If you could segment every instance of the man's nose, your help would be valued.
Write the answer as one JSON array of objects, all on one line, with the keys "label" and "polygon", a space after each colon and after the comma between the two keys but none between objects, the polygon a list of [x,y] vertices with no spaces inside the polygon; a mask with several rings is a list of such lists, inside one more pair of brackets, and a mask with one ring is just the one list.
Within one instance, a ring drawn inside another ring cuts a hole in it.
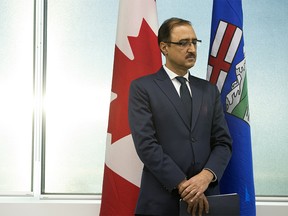
[{"label": "man's nose", "polygon": [[188,47],[188,51],[192,52],[196,52],[197,48],[197,45],[196,45],[191,42],[190,42]]}]

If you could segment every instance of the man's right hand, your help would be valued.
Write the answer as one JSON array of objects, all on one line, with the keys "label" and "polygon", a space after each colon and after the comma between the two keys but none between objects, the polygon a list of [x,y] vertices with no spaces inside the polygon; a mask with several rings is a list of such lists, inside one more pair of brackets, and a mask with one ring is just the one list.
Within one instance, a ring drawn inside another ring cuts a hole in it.
[{"label": "man's right hand", "polygon": [[187,201],[193,202],[199,198],[205,192],[213,178],[213,174],[210,171],[206,170],[202,170],[201,172],[187,180],[186,179],[181,182],[178,186],[178,190],[181,197],[184,201],[189,202]]}]

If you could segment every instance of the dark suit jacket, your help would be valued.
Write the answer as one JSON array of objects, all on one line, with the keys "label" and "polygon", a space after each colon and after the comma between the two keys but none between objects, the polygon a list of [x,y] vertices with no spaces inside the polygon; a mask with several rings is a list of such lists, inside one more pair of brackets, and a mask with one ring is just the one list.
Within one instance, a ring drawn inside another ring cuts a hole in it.
[{"label": "dark suit jacket", "polygon": [[[222,176],[231,156],[232,143],[226,122],[225,120],[219,93],[217,87],[204,80],[189,75],[190,85],[193,97],[193,103],[192,126],[189,125],[186,113],[179,96],[171,80],[162,67],[157,73],[140,78],[131,82],[129,100],[129,121],[132,135],[137,153],[144,164],[139,197],[136,209],[136,214],[164,215],[177,215],[179,210],[179,195],[174,193],[176,186],[186,178],[188,179],[198,173],[204,168],[211,169],[216,175],[219,180]],[[214,183],[211,183],[205,194],[210,195],[219,193],[218,186],[218,180]]]}]

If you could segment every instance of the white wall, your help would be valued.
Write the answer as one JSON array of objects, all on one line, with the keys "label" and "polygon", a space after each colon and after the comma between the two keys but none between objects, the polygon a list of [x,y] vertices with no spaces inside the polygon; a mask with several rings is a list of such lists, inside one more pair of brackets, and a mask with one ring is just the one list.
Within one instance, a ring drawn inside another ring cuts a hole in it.
[{"label": "white wall", "polygon": [[[52,201],[40,201],[37,203],[0,203],[0,215],[3,216],[67,216],[95,216],[99,215],[100,207],[100,200],[96,201],[78,201],[72,202],[67,203],[67,202],[56,201],[50,202]],[[265,202],[261,201],[257,203],[257,216],[287,216],[288,210],[288,202]]]}]

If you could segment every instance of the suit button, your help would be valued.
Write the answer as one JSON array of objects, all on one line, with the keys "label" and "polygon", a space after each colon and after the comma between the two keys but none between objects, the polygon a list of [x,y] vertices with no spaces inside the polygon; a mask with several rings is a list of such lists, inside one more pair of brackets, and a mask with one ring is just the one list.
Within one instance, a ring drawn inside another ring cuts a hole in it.
[{"label": "suit button", "polygon": [[196,142],[196,140],[193,136],[191,139],[192,142]]}]

